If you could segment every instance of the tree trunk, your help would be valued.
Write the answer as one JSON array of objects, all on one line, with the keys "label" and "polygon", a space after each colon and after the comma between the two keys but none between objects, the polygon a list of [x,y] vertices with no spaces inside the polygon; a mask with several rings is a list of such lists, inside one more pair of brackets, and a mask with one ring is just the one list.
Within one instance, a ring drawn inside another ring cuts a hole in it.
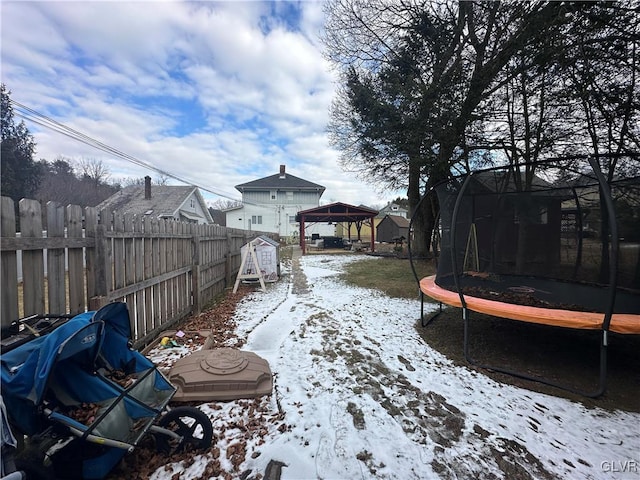
[{"label": "tree trunk", "polygon": [[422,206],[418,209],[421,198],[420,185],[420,167],[418,163],[415,159],[410,159],[409,164],[409,178],[407,194],[408,199],[409,213],[412,219],[413,232],[409,232],[413,235],[411,244],[412,248],[412,253],[417,257],[424,257],[428,255],[429,251],[429,241],[431,234],[425,221],[424,210],[424,206],[428,201],[422,202]]}]

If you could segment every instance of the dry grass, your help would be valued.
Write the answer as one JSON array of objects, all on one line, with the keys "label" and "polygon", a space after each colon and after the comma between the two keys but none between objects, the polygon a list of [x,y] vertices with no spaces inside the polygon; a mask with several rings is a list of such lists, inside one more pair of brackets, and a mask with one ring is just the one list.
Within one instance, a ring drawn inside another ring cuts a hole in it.
[{"label": "dry grass", "polygon": [[[389,257],[383,257],[374,262],[367,261],[350,263],[342,277],[348,282],[363,287],[377,289],[391,297],[404,298],[415,298],[419,296],[419,288],[418,283],[413,273],[408,259]],[[418,278],[433,274],[435,269],[432,261],[414,261],[414,265]]]}]

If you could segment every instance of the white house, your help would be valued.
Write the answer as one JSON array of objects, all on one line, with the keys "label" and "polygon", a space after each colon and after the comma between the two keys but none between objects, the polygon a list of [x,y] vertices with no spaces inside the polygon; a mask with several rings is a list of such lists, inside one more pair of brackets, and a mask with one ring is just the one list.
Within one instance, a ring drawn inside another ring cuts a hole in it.
[{"label": "white house", "polygon": [[[325,191],[325,187],[287,173],[284,165],[280,165],[280,170],[278,174],[273,175],[235,186],[242,195],[242,206],[226,210],[226,227],[277,233],[284,238],[297,236],[299,232],[299,225],[295,219],[298,211],[319,207],[320,198]],[[335,227],[324,224],[306,226],[306,231],[309,236],[315,233],[325,236],[334,235]]]},{"label": "white house", "polygon": [[205,201],[197,187],[191,185],[183,186],[151,185],[151,178],[146,176],[144,185],[136,185],[125,187],[98,205],[97,210],[107,209],[124,214],[147,215],[165,219],[170,218],[180,221],[203,224],[212,224],[213,222]]},{"label": "white house", "polygon": [[379,211],[377,218],[383,219],[387,215],[394,216],[398,216],[409,219],[408,210],[397,204],[392,202],[390,202]]}]

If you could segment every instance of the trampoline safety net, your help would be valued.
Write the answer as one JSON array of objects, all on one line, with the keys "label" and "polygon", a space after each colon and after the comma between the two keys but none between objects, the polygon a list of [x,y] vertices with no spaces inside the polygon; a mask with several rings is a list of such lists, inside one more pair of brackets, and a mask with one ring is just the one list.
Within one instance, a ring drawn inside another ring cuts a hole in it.
[{"label": "trampoline safety net", "polygon": [[615,290],[614,313],[640,313],[640,158],[619,157],[598,159],[572,158],[489,169],[452,179],[436,187],[440,207],[439,254],[436,282],[439,286],[474,296],[527,305],[597,312],[604,312],[613,286]]}]

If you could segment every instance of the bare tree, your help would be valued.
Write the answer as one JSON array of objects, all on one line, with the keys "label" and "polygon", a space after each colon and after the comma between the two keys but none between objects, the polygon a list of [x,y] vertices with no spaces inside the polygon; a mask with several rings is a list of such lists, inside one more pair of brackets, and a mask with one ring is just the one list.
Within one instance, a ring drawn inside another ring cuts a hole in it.
[{"label": "bare tree", "polygon": [[59,155],[53,162],[40,161],[39,165],[43,173],[43,179],[38,190],[35,195],[37,199],[44,202],[55,201],[63,205],[95,206],[113,194],[121,187],[117,184],[110,184],[103,181],[96,181],[87,174],[78,175],[73,167],[74,161]]},{"label": "bare tree", "polygon": [[210,204],[211,209],[223,211],[234,208],[240,207],[242,206],[242,202],[238,200],[227,199],[223,198],[219,198]]},{"label": "bare tree", "polygon": [[108,183],[110,176],[110,171],[103,161],[95,158],[82,158],[77,161],[77,165],[76,168],[82,178],[83,177],[89,179],[96,187],[104,183]]},{"label": "bare tree", "polygon": [[164,174],[159,174],[154,181],[156,185],[167,185],[170,178],[168,175]]},{"label": "bare tree", "polygon": [[[334,144],[346,153],[342,160],[347,163],[359,160],[380,181],[406,185],[410,209],[414,219],[417,253],[426,255],[438,207],[434,197],[416,212],[423,191],[450,175],[451,167],[459,162],[468,163],[471,150],[467,142],[474,125],[480,120],[478,107],[510,78],[500,74],[516,53],[528,45],[535,44],[565,23],[565,4],[558,2],[537,2],[522,4],[491,2],[458,2],[359,0],[336,0],[327,5],[327,34],[325,39],[328,55],[342,74],[344,89],[334,108],[331,128]],[[388,179],[395,174],[401,178]],[[366,175],[363,165],[360,172]]]}]

